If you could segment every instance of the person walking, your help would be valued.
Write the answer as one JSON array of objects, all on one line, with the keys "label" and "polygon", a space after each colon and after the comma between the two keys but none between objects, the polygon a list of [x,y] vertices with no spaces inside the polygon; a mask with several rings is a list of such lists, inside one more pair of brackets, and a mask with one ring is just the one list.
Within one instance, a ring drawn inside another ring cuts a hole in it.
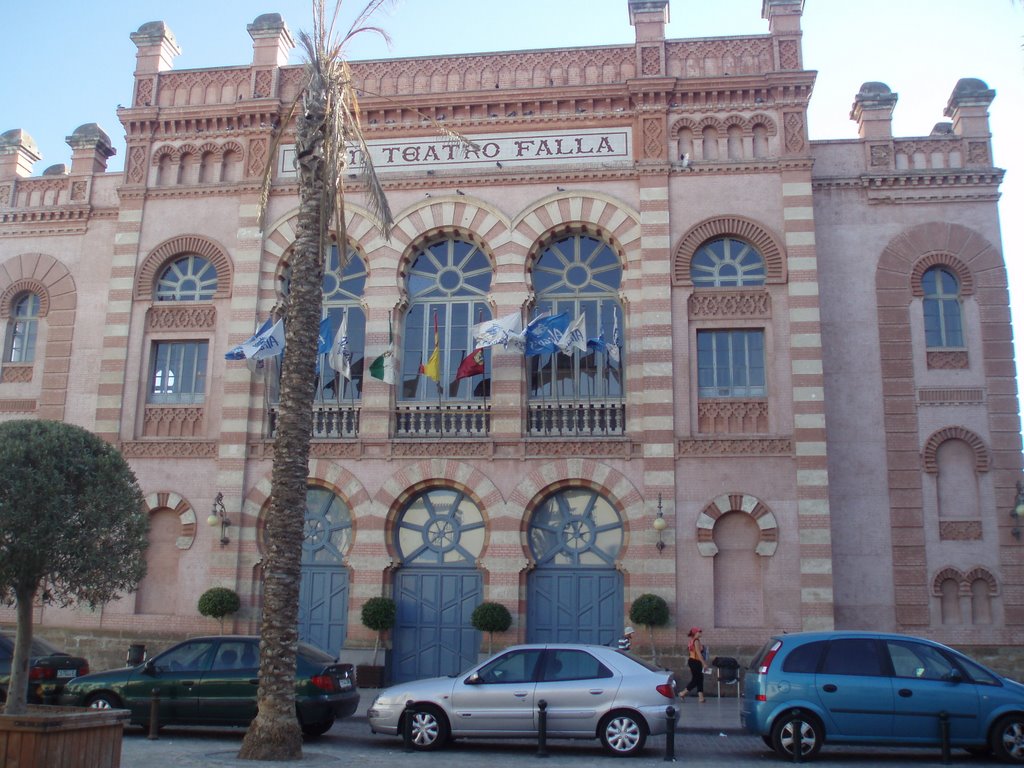
[{"label": "person walking", "polygon": [[618,641],[618,650],[628,651],[631,650],[631,640],[635,630],[630,626],[626,626],[622,637]]},{"label": "person walking", "polygon": [[705,651],[702,640],[702,628],[694,627],[688,631],[688,654],[687,663],[691,678],[686,687],[680,695],[680,700],[685,699],[688,694],[697,691],[699,703],[705,703],[704,688],[704,681]]}]

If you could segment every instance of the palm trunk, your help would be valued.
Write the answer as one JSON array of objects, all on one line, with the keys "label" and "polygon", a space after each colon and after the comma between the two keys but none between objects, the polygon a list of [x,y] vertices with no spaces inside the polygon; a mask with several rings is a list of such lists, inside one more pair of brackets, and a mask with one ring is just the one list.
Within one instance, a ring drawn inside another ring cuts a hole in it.
[{"label": "palm trunk", "polygon": [[291,260],[291,284],[285,312],[286,343],[282,367],[280,405],[274,451],[270,508],[265,531],[267,553],[261,630],[258,711],[246,734],[238,756],[242,759],[265,760],[301,760],[302,740],[294,703],[299,587],[312,412],[316,384],[315,363],[322,298],[322,233],[325,227],[324,206],[324,171],[322,157],[322,126],[316,104],[307,102],[307,106],[296,122],[296,145],[300,183],[300,202],[296,241]]},{"label": "palm trunk", "polygon": [[32,613],[35,590],[20,589],[16,591],[17,610],[17,622],[14,652],[11,664],[11,674],[8,685],[7,700],[4,711],[6,715],[16,715],[25,714],[27,707],[26,699],[28,682],[28,670],[32,637]]}]

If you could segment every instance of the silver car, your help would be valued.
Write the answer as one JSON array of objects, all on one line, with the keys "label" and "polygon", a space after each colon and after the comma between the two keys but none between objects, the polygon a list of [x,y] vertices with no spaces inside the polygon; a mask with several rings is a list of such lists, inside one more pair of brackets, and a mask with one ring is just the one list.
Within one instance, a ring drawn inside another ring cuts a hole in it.
[{"label": "silver car", "polygon": [[440,749],[452,737],[492,737],[537,738],[540,706],[545,704],[547,736],[554,738],[599,738],[606,749],[616,755],[633,755],[643,750],[647,736],[666,732],[666,707],[676,702],[676,682],[672,671],[658,668],[630,654],[606,646],[571,644],[536,644],[510,647],[461,675],[408,682],[382,690],[367,711],[372,732],[393,735],[402,734],[403,714],[408,706],[411,716],[412,745],[416,750]]}]

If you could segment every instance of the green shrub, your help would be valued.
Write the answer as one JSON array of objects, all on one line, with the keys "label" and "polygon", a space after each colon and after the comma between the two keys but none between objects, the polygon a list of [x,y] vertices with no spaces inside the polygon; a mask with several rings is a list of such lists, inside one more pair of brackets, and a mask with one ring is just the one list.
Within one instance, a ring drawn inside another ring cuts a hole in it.
[{"label": "green shrub", "polygon": [[480,631],[489,633],[488,654],[492,653],[493,633],[507,631],[511,625],[512,618],[510,613],[505,606],[495,602],[483,602],[475,608],[471,616],[471,622],[474,628]]},{"label": "green shrub", "polygon": [[229,588],[219,587],[214,587],[203,593],[198,602],[198,609],[201,615],[214,618],[220,621],[222,635],[224,628],[224,617],[238,611],[242,605],[237,593]]},{"label": "green shrub", "polygon": [[374,649],[373,666],[376,666],[382,633],[392,628],[396,620],[397,606],[393,599],[385,597],[373,597],[365,602],[361,611],[361,623],[370,630],[377,632]]},{"label": "green shrub", "polygon": [[631,622],[648,628],[652,652],[652,658],[657,664],[656,650],[653,632],[654,627],[666,626],[669,622],[669,608],[667,602],[660,596],[648,593],[640,596],[633,602],[629,615]]}]

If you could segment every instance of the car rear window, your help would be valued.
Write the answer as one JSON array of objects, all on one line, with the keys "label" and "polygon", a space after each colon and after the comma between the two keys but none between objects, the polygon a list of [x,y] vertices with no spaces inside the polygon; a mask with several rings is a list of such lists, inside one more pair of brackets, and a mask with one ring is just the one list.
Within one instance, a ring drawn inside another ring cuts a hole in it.
[{"label": "car rear window", "polygon": [[329,665],[335,663],[335,658],[320,649],[305,643],[300,643],[298,647],[298,653],[307,661],[314,664],[325,664]]},{"label": "car rear window", "polygon": [[656,665],[642,658],[637,656],[630,652],[622,650],[617,650],[618,653],[650,671],[657,672],[661,672],[665,671],[665,667]]},{"label": "car rear window", "polygon": [[778,638],[771,638],[764,644],[754,656],[748,666],[748,670],[755,670],[759,667],[762,660],[772,645],[776,642]]},{"label": "car rear window", "polygon": [[796,647],[785,657],[782,667],[783,671],[791,673],[816,673],[822,653],[827,643],[826,641],[815,641]]}]

